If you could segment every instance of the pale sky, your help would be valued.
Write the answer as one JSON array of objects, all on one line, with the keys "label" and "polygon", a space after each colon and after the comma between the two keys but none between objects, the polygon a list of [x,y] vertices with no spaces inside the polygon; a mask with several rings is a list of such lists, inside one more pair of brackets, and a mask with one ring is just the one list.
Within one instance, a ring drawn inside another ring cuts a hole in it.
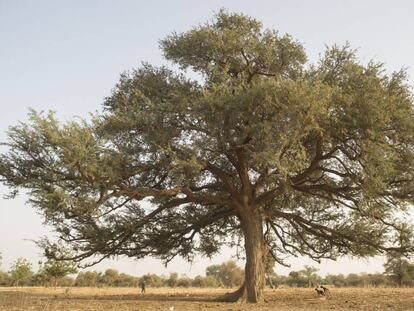
[{"label": "pale sky", "polygon": [[[54,110],[62,120],[76,116],[87,117],[89,113],[100,109],[103,98],[109,95],[121,72],[138,66],[143,60],[156,65],[165,64],[158,46],[158,40],[173,31],[184,31],[211,18],[221,8],[242,12],[262,20],[265,26],[290,34],[304,45],[311,61],[315,61],[326,45],[350,43],[352,47],[359,49],[360,60],[367,61],[372,58],[385,63],[389,72],[405,66],[414,78],[414,2],[409,0],[379,1],[340,0],[312,1],[219,0],[199,1],[190,0],[160,1],[120,0],[116,1],[94,0],[38,1],[0,0],[0,141],[5,141],[5,132],[9,126],[26,120],[29,107],[44,111]],[[6,270],[17,257],[29,258],[34,264],[39,260],[39,251],[28,239],[35,239],[50,232],[42,224],[41,217],[30,207],[25,205],[25,196],[12,200],[0,199],[0,251],[3,255],[3,264],[0,269]],[[175,260],[166,269],[158,260],[152,259],[137,261],[126,259],[105,262],[92,269],[102,270],[111,267],[130,274],[139,275],[149,272],[162,273],[176,272],[189,275],[204,274],[206,266],[231,259],[231,250],[225,250],[211,260],[198,258],[191,265],[181,260]],[[319,268],[322,274],[331,273],[371,272],[382,271],[383,259],[355,260],[345,258],[335,262],[323,262],[320,266],[306,258],[296,258],[289,261],[295,271],[307,264],[312,264]],[[291,269],[277,267],[277,273],[287,274]],[[0,185],[0,195],[7,193],[7,189]]]}]

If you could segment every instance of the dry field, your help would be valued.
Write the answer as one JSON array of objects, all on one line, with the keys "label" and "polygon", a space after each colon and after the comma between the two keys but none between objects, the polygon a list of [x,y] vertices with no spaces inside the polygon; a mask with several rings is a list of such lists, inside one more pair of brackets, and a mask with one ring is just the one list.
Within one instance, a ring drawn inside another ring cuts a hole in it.
[{"label": "dry field", "polygon": [[131,288],[59,288],[55,289],[47,288],[0,288],[0,311],[76,311],[85,310],[104,311],[108,310],[113,311],[169,310],[173,307],[173,311],[206,310],[216,311],[245,310],[276,310],[280,311],[311,310],[389,310],[414,311],[414,289],[378,288],[349,288],[345,289],[331,288],[332,297],[328,299],[318,298],[312,289],[282,289],[266,290],[266,297],[269,302],[259,305],[250,305],[242,303],[222,303],[214,302],[213,298],[227,291],[222,289],[172,289],[168,288],[160,289],[148,288],[145,295],[138,294],[139,290]]}]

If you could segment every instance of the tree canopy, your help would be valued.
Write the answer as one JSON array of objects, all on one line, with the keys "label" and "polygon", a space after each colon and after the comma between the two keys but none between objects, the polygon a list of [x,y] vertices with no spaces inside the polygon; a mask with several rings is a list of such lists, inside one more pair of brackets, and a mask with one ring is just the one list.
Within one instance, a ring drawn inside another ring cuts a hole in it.
[{"label": "tree canopy", "polygon": [[[173,33],[160,42],[165,59],[180,67],[180,71],[144,64],[139,68],[123,74],[111,94],[104,100],[102,112],[89,121],[59,122],[54,115],[31,112],[29,121],[10,128],[7,141],[8,151],[0,155],[0,174],[4,183],[14,190],[26,189],[30,203],[41,211],[45,219],[76,254],[72,259],[103,258],[121,255],[139,259],[148,256],[155,256],[167,262],[178,255],[191,260],[196,253],[212,257],[223,244],[242,244],[246,254],[245,286],[248,302],[263,301],[265,259],[269,253],[282,265],[286,255],[306,255],[316,260],[344,255],[369,256],[392,250],[407,254],[413,251],[412,238],[407,239],[403,245],[394,245],[391,241],[403,231],[407,236],[412,234],[412,228],[404,224],[413,200],[414,130],[412,96],[405,71],[387,73],[380,62],[361,63],[349,45],[328,47],[317,63],[309,64],[303,46],[291,37],[263,27],[261,22],[245,15],[220,11],[213,20],[183,33]],[[191,79],[189,72],[199,73],[199,79]]]}]

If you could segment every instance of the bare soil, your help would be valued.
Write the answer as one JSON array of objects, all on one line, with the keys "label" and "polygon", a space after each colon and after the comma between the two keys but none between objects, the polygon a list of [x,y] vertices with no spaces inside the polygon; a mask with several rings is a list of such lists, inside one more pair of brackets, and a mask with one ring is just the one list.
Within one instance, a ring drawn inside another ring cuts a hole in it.
[{"label": "bare soil", "polygon": [[331,288],[332,298],[319,298],[313,289],[289,288],[266,290],[267,303],[256,305],[241,303],[223,303],[215,302],[214,298],[228,291],[224,289],[203,289],[191,288],[187,289],[181,288],[176,289],[166,288],[148,288],[146,294],[141,295],[138,288],[13,288],[0,288],[0,311],[93,311],[133,311],[150,310],[179,311],[202,310],[221,311],[242,310],[257,311],[272,310],[284,311],[337,310],[387,310],[414,311],[414,289],[408,288]]}]

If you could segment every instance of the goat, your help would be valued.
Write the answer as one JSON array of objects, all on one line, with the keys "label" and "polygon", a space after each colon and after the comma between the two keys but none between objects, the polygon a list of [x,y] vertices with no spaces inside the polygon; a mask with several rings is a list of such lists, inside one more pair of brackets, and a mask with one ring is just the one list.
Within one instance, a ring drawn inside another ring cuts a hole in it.
[{"label": "goat", "polygon": [[320,296],[325,296],[329,297],[331,294],[330,295],[330,290],[326,287],[322,285],[317,285],[317,288],[316,286],[315,290],[319,297]]}]

